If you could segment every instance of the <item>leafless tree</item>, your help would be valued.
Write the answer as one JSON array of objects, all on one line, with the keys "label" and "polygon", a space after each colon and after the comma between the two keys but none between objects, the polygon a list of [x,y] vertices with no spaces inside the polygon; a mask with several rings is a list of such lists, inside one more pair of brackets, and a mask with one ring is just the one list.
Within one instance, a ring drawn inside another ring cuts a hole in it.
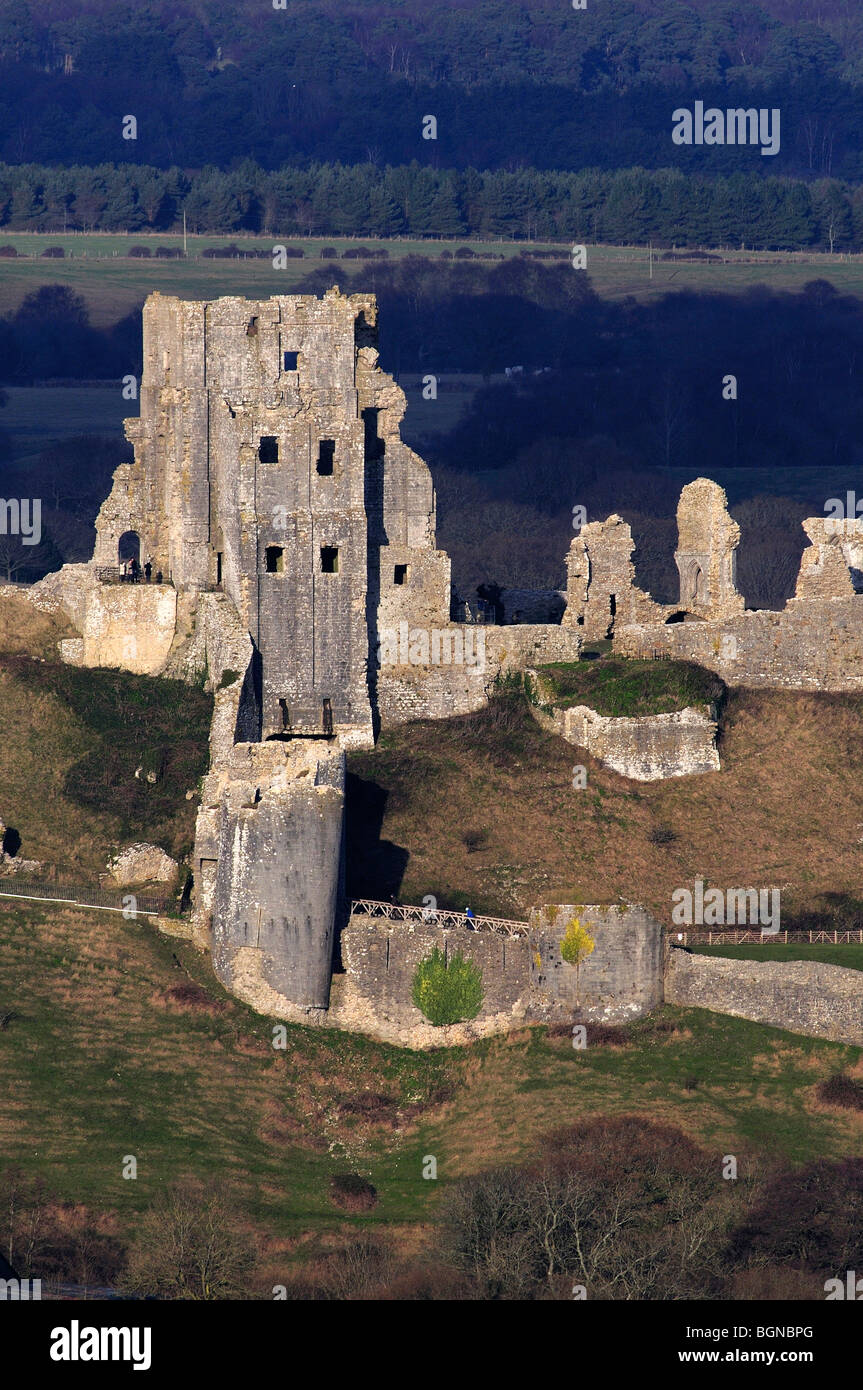
[{"label": "leafless tree", "polygon": [[166,1191],[144,1215],[131,1251],[124,1282],[131,1291],[177,1299],[204,1301],[241,1297],[248,1291],[248,1280],[254,1265],[253,1248],[241,1228],[236,1210],[226,1190],[218,1186],[204,1188],[200,1183],[185,1180]]}]

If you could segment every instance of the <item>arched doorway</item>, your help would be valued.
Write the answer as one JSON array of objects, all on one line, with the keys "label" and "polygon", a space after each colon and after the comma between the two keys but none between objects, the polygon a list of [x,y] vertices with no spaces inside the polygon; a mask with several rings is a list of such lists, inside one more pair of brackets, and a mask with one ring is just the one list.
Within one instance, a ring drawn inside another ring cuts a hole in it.
[{"label": "arched doorway", "polygon": [[118,543],[118,562],[128,561],[134,559],[140,562],[140,538],[137,532],[129,530],[123,533],[120,537]]}]

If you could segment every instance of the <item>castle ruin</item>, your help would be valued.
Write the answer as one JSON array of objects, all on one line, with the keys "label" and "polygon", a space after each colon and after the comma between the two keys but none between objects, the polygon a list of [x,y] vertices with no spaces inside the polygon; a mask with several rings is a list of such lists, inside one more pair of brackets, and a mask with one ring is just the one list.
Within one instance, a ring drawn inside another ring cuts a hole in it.
[{"label": "castle ruin", "polygon": [[[578,657],[583,642],[612,636],[616,653],[696,660],[731,683],[839,690],[863,689],[863,599],[851,581],[863,549],[857,536],[829,534],[820,518],[810,521],[796,595],[782,612],[747,612],[735,581],[739,533],[721,488],[702,478],[684,488],[678,513],[680,597],[675,605],[658,604],[635,584],[631,528],[618,516],[585,525],[569,547],[566,607],[556,621],[485,627],[481,638],[451,619],[450,560],[435,544],[435,493],[427,465],[399,438],[405,395],[377,363],[377,303],[372,295],[343,295],[335,288],[324,295],[188,302],[154,293],[144,307],[144,361],[139,417],[125,422],[135,461],[121,465],[99,514],[93,560],[68,566],[33,587],[34,604],[63,607],[80,635],[60,643],[64,660],[207,682],[215,707],[195,836],[193,930],[226,987],[255,1007],[280,1017],[360,1027],[403,1041],[416,1037],[403,967],[440,929],[396,931],[350,911],[344,884],[345,750],[372,746],[380,728],[417,717],[440,718],[481,708],[500,673]],[[562,921],[509,924],[512,940],[467,933],[495,984],[476,1028],[487,1032],[572,1009],[565,989],[548,992]],[[650,1007],[661,997],[660,926],[639,908],[588,910],[602,946],[593,965],[597,1017]],[[640,988],[620,962],[621,910],[634,960],[650,961]],[[150,584],[118,584],[118,564],[131,555],[151,568]],[[335,939],[347,968],[332,998]],[[398,999],[380,974],[400,969]],[[528,594],[519,610],[538,616]]]}]

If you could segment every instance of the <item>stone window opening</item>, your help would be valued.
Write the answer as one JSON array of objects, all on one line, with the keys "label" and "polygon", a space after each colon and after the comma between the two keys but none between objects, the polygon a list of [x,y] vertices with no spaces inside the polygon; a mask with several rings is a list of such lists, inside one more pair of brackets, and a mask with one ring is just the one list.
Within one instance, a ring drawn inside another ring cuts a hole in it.
[{"label": "stone window opening", "polygon": [[322,438],[319,442],[319,447],[316,468],[319,476],[332,476],[334,472],[335,448],[335,440]]},{"label": "stone window opening", "polygon": [[324,698],[322,702],[322,715],[323,731],[325,735],[332,736],[334,731],[333,722],[333,712],[330,698]]},{"label": "stone window opening", "polygon": [[222,581],[222,552],[217,552],[216,557],[216,581],[217,585],[221,585]]},{"label": "stone window opening", "polygon": [[258,455],[260,463],[278,463],[279,459],[279,442],[277,436],[261,436],[259,443]]},{"label": "stone window opening", "polygon": [[299,355],[298,351],[283,351],[283,372],[293,372],[298,370],[298,359]]},{"label": "stone window opening", "polygon": [[288,731],[291,727],[289,711],[286,698],[280,697],[278,703],[281,715],[282,725],[282,731]]},{"label": "stone window opening", "polygon": [[320,551],[321,563],[321,572],[325,573],[334,574],[339,572],[339,552],[337,547],[322,546]]},{"label": "stone window opening", "polygon": [[246,334],[250,337],[257,336],[258,332],[258,317],[253,315],[250,319],[246,329]]},{"label": "stone window opening", "polygon": [[409,570],[407,564],[396,564],[394,567],[394,576],[393,581],[394,585],[404,585],[407,581]]},{"label": "stone window opening", "polygon": [[265,557],[266,573],[284,573],[284,555],[283,548],[275,545],[266,546]]}]

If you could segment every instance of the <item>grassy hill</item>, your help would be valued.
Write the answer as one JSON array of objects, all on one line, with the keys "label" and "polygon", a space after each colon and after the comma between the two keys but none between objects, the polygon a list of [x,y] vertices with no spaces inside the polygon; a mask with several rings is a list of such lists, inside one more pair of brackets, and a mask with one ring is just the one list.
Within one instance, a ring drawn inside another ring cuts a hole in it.
[{"label": "grassy hill", "polygon": [[723,682],[703,667],[687,662],[624,659],[610,657],[600,660],[549,664],[538,669],[553,707],[565,708],[584,703],[606,717],[636,717],[661,714],[720,700],[724,692]]},{"label": "grassy hill", "polygon": [[[849,1156],[859,1151],[860,1116],[821,1105],[816,1085],[840,1069],[861,1077],[860,1050],[792,1035],[705,1011],[670,1009],[629,1029],[624,1044],[574,1050],[566,1030],[534,1030],[460,1049],[415,1053],[338,1032],[289,1026],[286,1050],[272,1048],[272,1024],[223,992],[204,958],[187,945],[163,939],[149,923],[125,922],[121,916],[38,905],[0,904],[0,1176],[11,1163],[45,1179],[61,1199],[125,1244],[141,1213],[170,1182],[190,1176],[206,1183],[228,1181],[260,1252],[257,1279],[263,1291],[363,1229],[383,1235],[403,1252],[423,1245],[437,1205],[453,1181],[496,1164],[535,1158],[548,1132],[595,1115],[635,1115],[676,1125],[711,1151],[798,1162]],[[330,1203],[329,1181],[345,1171],[362,1173],[377,1189],[378,1204],[367,1214],[346,1217]],[[423,1155],[438,1159],[438,1182],[422,1179]],[[137,1180],[120,1177],[125,1155],[138,1158]]]},{"label": "grassy hill", "polygon": [[[781,887],[783,923],[810,913],[827,925],[863,925],[863,905],[859,901],[859,786],[863,770],[863,748],[858,740],[863,703],[860,696],[731,690],[725,704],[720,742],[721,772],[650,783],[633,783],[606,769],[574,747],[540,729],[518,693],[499,697],[484,711],[447,721],[414,723],[385,733],[375,751],[351,755],[349,801],[357,810],[351,834],[350,870],[355,896],[383,896],[396,889],[407,903],[433,893],[441,904],[518,917],[540,902],[640,901],[668,924],[673,890],[701,877],[709,886]],[[587,788],[573,788],[573,766],[587,767]]]},{"label": "grassy hill", "polygon": [[[0,754],[0,817],[21,836],[21,856],[64,866],[73,882],[93,882],[117,847],[137,839],[158,843],[180,860],[191,851],[198,796],[186,799],[206,770],[212,697],[183,684],[108,670],[78,669],[20,652],[0,658],[0,701],[3,711],[4,737]],[[0,622],[5,624],[10,645],[19,631],[19,648],[41,646],[56,657],[57,624],[26,609],[11,616],[7,600],[0,604]],[[155,784],[135,775],[138,768],[156,773]]]},{"label": "grassy hill", "polygon": [[[205,954],[118,914],[0,899],[0,1196],[10,1165],[49,1183],[59,1220],[76,1226],[78,1245],[108,1240],[124,1250],[155,1199],[177,1180],[227,1181],[259,1254],[251,1294],[268,1298],[273,1284],[312,1277],[364,1232],[408,1260],[435,1240],[436,1212],[454,1183],[493,1165],[534,1162],[553,1131],[604,1115],[667,1123],[717,1156],[731,1152],[762,1166],[844,1158],[859,1153],[861,1115],[820,1101],[817,1087],[838,1072],[863,1081],[862,1051],[707,1012],[668,1008],[580,1052],[565,1028],[529,1030],[462,1048],[417,1053],[331,1030],[288,1025],[286,1049],[273,1048],[273,1024],[224,992]],[[575,750],[540,729],[520,695],[510,691],[477,715],[391,731],[373,752],[352,755],[349,802],[351,890],[381,896],[392,873],[406,901],[432,891],[440,900],[521,915],[535,901],[638,896],[661,914],[669,889],[700,873],[717,882],[793,881],[801,905],[833,890],[853,909],[860,704],[855,698],[730,693],[721,774],[638,788],[590,763],[587,792],[571,789]],[[58,625],[3,603],[4,642],[19,653],[2,657],[0,684],[5,719],[0,764],[4,819],[21,830],[26,854],[75,862],[82,873],[100,868],[116,837],[138,828],[176,849],[191,833],[195,802],[184,798],[194,758],[205,754],[209,704],[202,692],[112,671],[79,671],[48,660]],[[332,1179],[358,1173],[377,1190],[376,1206],[347,1214],[332,1203]],[[152,748],[163,750],[163,779],[147,791],[129,771]],[[438,1159],[438,1181],[423,1179],[425,1156]],[[128,1154],[139,1162],[135,1182],[120,1175]],[[650,836],[658,826],[678,836],[660,846]],[[129,793],[160,799],[129,805]]]}]

